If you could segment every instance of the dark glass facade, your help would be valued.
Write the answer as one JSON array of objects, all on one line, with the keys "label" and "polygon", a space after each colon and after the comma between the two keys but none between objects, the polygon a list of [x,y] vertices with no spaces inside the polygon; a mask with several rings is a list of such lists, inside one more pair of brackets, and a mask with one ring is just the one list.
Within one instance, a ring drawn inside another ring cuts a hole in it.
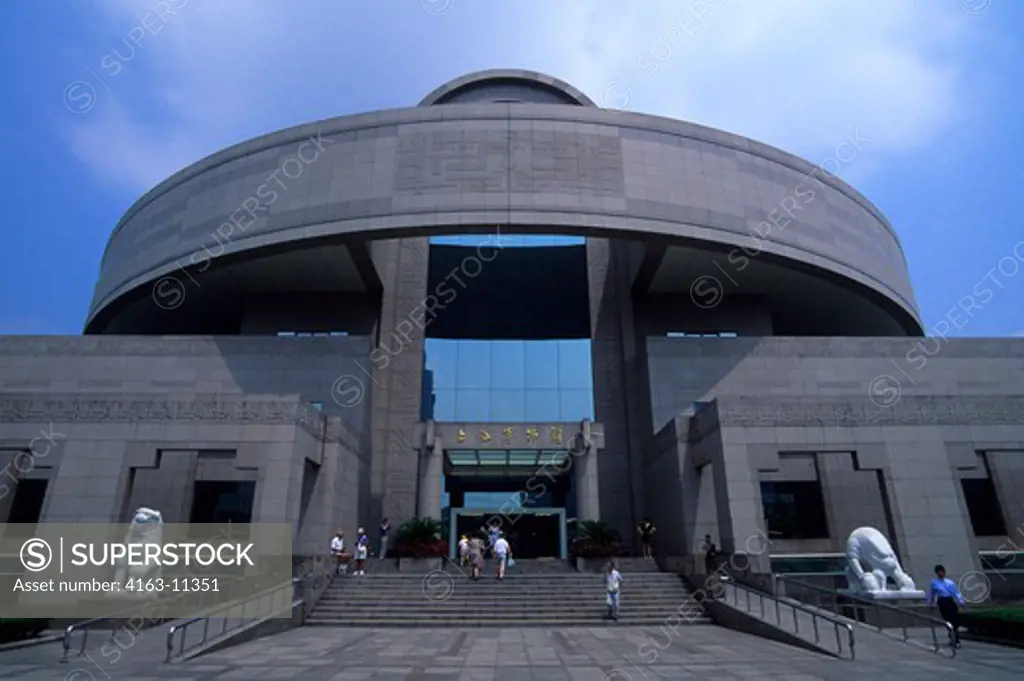
[{"label": "dark glass facade", "polygon": [[[577,421],[594,417],[593,382],[590,338],[513,339],[457,339],[428,337],[425,342],[424,417],[444,422],[523,422]],[[502,248],[577,246],[585,244],[585,238],[538,235],[501,235]],[[463,508],[506,508],[515,492],[465,492]],[[488,237],[480,235],[431,237],[430,244],[456,246],[477,246]],[[538,506],[551,500],[535,499],[531,505]],[[446,492],[442,503],[446,509],[449,505],[449,496]]]},{"label": "dark glass facade", "polygon": [[594,417],[591,340],[507,341],[426,339],[426,362],[433,384],[433,418],[438,421],[522,422],[573,421]]}]

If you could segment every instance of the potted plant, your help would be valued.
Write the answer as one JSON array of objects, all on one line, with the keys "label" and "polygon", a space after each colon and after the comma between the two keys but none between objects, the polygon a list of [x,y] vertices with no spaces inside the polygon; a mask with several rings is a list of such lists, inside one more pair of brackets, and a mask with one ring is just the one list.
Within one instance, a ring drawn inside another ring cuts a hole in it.
[{"label": "potted plant", "polygon": [[578,570],[584,572],[595,572],[603,570],[605,563],[610,559],[618,556],[621,552],[621,539],[618,531],[606,522],[599,520],[585,520],[579,522],[577,526],[577,535],[570,547],[570,554],[574,559]]},{"label": "potted plant", "polygon": [[399,571],[427,571],[440,569],[444,557],[448,551],[447,543],[442,539],[442,524],[435,518],[416,518],[406,522],[398,528],[394,550],[399,558]]}]

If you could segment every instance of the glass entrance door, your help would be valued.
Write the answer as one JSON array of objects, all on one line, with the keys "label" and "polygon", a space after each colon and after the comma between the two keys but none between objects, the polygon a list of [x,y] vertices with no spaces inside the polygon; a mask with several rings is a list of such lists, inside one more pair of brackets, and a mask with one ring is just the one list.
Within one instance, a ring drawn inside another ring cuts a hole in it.
[{"label": "glass entrance door", "polygon": [[552,508],[527,509],[513,513],[501,509],[481,510],[453,509],[450,520],[450,553],[452,558],[456,557],[458,539],[463,535],[483,535],[488,524],[497,524],[508,540],[512,548],[513,555],[518,558],[567,558],[566,522],[564,509]]}]

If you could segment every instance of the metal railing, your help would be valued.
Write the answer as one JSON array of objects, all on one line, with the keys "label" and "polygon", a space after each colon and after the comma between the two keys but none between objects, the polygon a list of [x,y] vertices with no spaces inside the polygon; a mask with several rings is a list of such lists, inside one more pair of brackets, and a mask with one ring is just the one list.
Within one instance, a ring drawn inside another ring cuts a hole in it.
[{"label": "metal railing", "polygon": [[[121,620],[130,615],[139,615],[139,607],[145,607],[145,602],[138,605],[120,610],[108,615],[74,623],[65,628],[62,641],[63,651],[60,663],[67,663],[69,652],[72,646],[72,640],[74,633],[82,631],[81,643],[77,654],[78,658],[84,656],[90,630],[104,623],[110,623],[110,642],[114,641],[117,633],[120,629]],[[165,618],[155,618],[141,617],[142,621],[148,620],[154,625],[160,623]]]},{"label": "metal railing", "polygon": [[[290,582],[278,585],[249,596],[240,601],[225,604],[210,610],[201,615],[176,623],[168,629],[166,641],[166,656],[164,662],[170,662],[175,653],[174,636],[180,633],[177,657],[185,655],[187,632],[192,625],[203,622],[202,639],[189,646],[189,650],[206,645],[210,640],[210,621],[220,615],[223,622],[219,633],[215,634],[218,639],[245,626],[249,620],[267,616],[268,613],[260,611],[258,603],[255,613],[248,613],[249,603],[274,596],[283,591],[288,597],[287,605],[293,608],[295,604],[294,596],[297,585],[301,582],[301,578],[293,578]],[[232,618],[230,614],[231,610],[241,608],[240,612]],[[269,614],[275,614],[280,609],[273,605]],[[229,628],[228,624],[237,619],[234,625]]]},{"label": "metal railing", "polygon": [[771,622],[765,611],[765,601],[773,603],[775,610],[775,625],[782,629],[782,608],[791,608],[795,635],[801,635],[798,612],[810,616],[815,645],[821,645],[821,632],[818,624],[820,619],[834,628],[838,656],[843,654],[842,631],[846,632],[850,660],[855,659],[855,643],[854,626],[840,618],[824,614],[819,611],[790,600],[784,600],[774,595],[750,588],[728,577],[723,577],[726,593],[724,601],[728,603],[728,593],[731,587],[733,605],[739,609],[743,609],[740,604],[740,591],[745,591],[745,611],[749,614],[754,614],[751,604],[752,595],[757,597],[760,608],[760,618],[766,622]]},{"label": "metal railing", "polygon": [[[146,614],[140,615],[140,610],[145,611],[147,607],[156,607],[152,602],[143,601],[117,611],[111,614],[74,623],[65,628],[63,636],[63,652],[60,662],[67,663],[69,654],[72,644],[73,635],[80,630],[82,637],[77,656],[81,657],[85,656],[85,649],[87,645],[89,632],[98,625],[109,623],[110,627],[110,641],[114,642],[117,632],[122,629],[121,624],[125,616],[136,617],[154,626],[164,623],[174,618],[147,616]],[[235,582],[227,581],[226,586],[229,593]],[[170,601],[184,600],[184,595],[169,599]],[[132,629],[137,633],[139,629]],[[156,613],[148,613],[152,615]]]},{"label": "metal railing", "polygon": [[[871,626],[866,620],[867,611],[872,610],[875,616],[875,627],[879,633],[885,633],[884,618],[887,613],[896,621],[896,627],[902,630],[901,640],[905,643],[911,642],[909,632],[914,627],[914,623],[921,623],[927,626],[930,631],[933,651],[939,653],[942,647],[939,641],[938,630],[945,630],[947,635],[947,645],[952,657],[957,657],[956,634],[951,624],[941,619],[898,606],[850,593],[841,592],[790,578],[784,575],[774,575],[773,578],[777,585],[781,585],[784,594],[787,582],[801,589],[805,589],[816,594],[817,607],[823,607],[823,601],[831,601],[830,611],[841,617],[839,608],[850,608],[854,615],[853,620],[861,622],[860,616],[864,616],[863,624]],[[841,599],[847,602],[841,603]]]},{"label": "metal railing", "polygon": [[[168,629],[166,641],[166,654],[164,662],[168,663],[176,656],[180,658],[187,652],[224,638],[229,634],[245,627],[250,621],[271,616],[287,608],[294,612],[296,607],[301,608],[300,616],[303,623],[320,594],[333,577],[333,572],[317,572],[294,578],[288,583],[279,585],[251,595],[240,601],[224,604],[202,614],[176,623]],[[202,622],[202,632],[200,639],[186,645],[189,628]],[[269,600],[271,606],[261,610],[258,602],[253,612],[249,613],[249,604],[261,600]],[[211,620],[222,619],[219,632],[213,626],[214,632],[211,638]],[[177,651],[175,653],[175,635],[178,635]],[[232,610],[241,608],[237,613],[231,614]],[[281,601],[285,596],[286,602]]]}]

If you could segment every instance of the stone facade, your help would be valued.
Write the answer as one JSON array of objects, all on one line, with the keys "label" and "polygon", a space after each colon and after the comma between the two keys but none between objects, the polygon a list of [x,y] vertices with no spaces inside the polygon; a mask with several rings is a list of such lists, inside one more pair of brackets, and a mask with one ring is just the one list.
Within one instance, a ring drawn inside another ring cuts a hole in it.
[{"label": "stone facade", "polygon": [[[822,485],[829,538],[800,540],[771,539],[767,552],[755,550],[757,570],[767,572],[769,554],[843,553],[847,535],[858,526],[870,525],[889,535],[907,570],[920,581],[929,578],[933,564],[942,563],[957,576],[982,568],[977,551],[1016,550],[1016,528],[1024,528],[1024,503],[1016,485],[1024,475],[1024,340],[951,339],[935,347],[929,339],[804,339],[782,338],[699,340],[658,338],[648,340],[653,416],[660,430],[646,453],[646,497],[650,514],[670,519],[664,550],[677,555],[695,554],[705,533],[718,538],[726,551],[745,552],[769,537],[762,508],[760,482],[816,480]],[[960,480],[991,475],[1010,536],[974,536]],[[934,352],[912,372],[906,355],[923,346]],[[681,481],[682,491],[662,483],[669,476]],[[888,391],[880,394],[878,377],[883,375]]]}]

